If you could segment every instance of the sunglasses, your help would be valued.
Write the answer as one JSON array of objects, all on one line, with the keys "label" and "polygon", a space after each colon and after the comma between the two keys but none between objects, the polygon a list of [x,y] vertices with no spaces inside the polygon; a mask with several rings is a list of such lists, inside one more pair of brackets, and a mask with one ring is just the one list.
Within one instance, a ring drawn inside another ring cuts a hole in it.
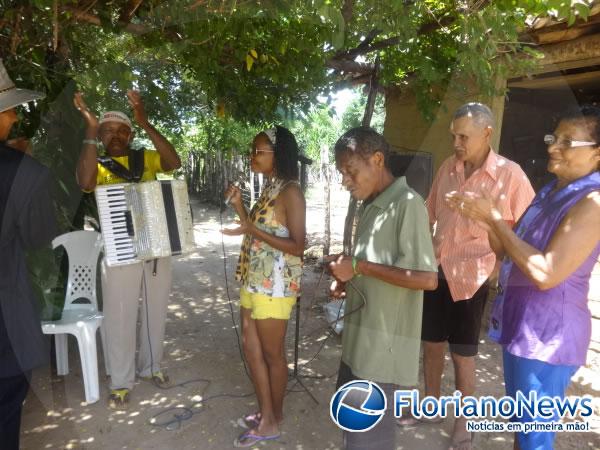
[{"label": "sunglasses", "polygon": [[551,134],[544,135],[544,143],[548,146],[554,145],[561,149],[565,149],[578,148],[580,147],[595,146],[599,144],[595,142],[585,141],[581,141],[566,139],[558,139],[555,135]]},{"label": "sunglasses", "polygon": [[251,156],[255,156],[259,153],[272,153],[275,151],[271,149],[260,148],[252,147],[250,151]]}]

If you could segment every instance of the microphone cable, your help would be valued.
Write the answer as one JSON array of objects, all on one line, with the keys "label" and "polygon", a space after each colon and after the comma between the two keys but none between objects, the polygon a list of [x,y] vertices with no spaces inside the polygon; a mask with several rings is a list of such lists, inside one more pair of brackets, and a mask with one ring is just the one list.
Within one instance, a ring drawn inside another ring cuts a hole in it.
[{"label": "microphone cable", "polygon": [[[190,406],[178,406],[165,408],[160,411],[149,418],[147,422],[150,426],[173,431],[180,429],[184,421],[189,420],[194,416],[202,412],[201,406],[210,400],[221,398],[246,398],[255,395],[254,391],[246,393],[240,394],[223,393],[214,395],[201,399]],[[240,356],[247,376],[251,380],[246,364],[241,346],[240,337],[235,320],[232,302],[229,289],[229,285],[227,277],[227,257],[223,235],[221,235],[221,240],[227,297],[233,326],[236,333],[236,340]],[[186,381],[168,386],[161,386],[155,381],[152,372],[152,381],[155,386],[162,390],[168,390],[188,385],[194,383],[205,383],[203,393],[208,389],[212,381],[208,379],[200,378],[191,379]],[[144,298],[146,309],[146,322],[148,338],[148,342],[150,349],[151,368],[154,364],[150,336],[147,294],[147,285],[144,271],[143,270]],[[219,208],[219,214],[221,229],[223,226],[223,219],[222,215],[223,211]],[[295,392],[292,387],[285,393]]]},{"label": "microphone cable", "polygon": [[[204,410],[200,408],[208,401],[219,398],[246,398],[255,395],[254,391],[241,394],[222,393],[214,395],[201,399],[190,406],[178,406],[165,408],[148,419],[148,424],[153,427],[161,428],[171,431],[180,429],[183,423]],[[361,297],[362,303],[351,311],[340,316],[341,310],[340,306],[335,321],[329,322],[324,326],[319,326],[303,337],[303,341],[313,335],[318,331],[325,330],[330,334],[324,339],[316,353],[306,362],[297,367],[304,367],[316,359],[324,348],[326,342],[333,334],[330,327],[347,317],[355,313],[367,305],[367,300],[363,293],[350,280],[346,283],[355,290]],[[226,288],[226,292],[231,319],[236,335],[237,346],[246,374],[250,380],[252,379],[248,370],[241,345],[241,338],[235,320],[233,305],[230,293],[227,272],[227,256],[223,234],[221,234],[221,245],[223,256],[223,264]],[[212,380],[201,378],[196,378],[168,386],[161,386],[152,379],[154,385],[162,390],[168,390],[194,383],[205,383],[203,394],[209,387]],[[150,350],[151,366],[154,367],[148,317],[147,285],[144,271],[143,270],[144,298],[146,306],[146,324]],[[302,375],[303,378],[312,379],[328,379],[337,374],[338,370],[329,375]],[[317,292],[325,272],[324,266],[313,292],[312,305],[317,296]],[[286,389],[286,396],[290,393],[302,393],[304,390],[294,390],[298,380],[292,386]],[[221,230],[223,227],[223,210],[219,209],[219,219]],[[296,320],[301,319],[296,316]]]},{"label": "microphone cable", "polygon": [[[235,316],[233,307],[233,303],[231,298],[228,280],[227,263],[227,255],[224,242],[224,236],[221,231],[221,243],[223,258],[223,264],[226,292],[230,314],[233,326],[236,336],[236,341],[240,357],[244,367],[245,372],[249,379],[253,379],[252,378],[249,373],[246,362],[244,357],[242,348],[241,343],[241,339],[236,322],[235,321]],[[219,207],[219,218],[221,230],[223,229],[223,209]]]},{"label": "microphone cable", "polygon": [[[336,335],[333,331],[333,327],[339,322],[367,306],[367,299],[363,292],[359,290],[351,280],[350,280],[345,283],[358,293],[362,301],[359,305],[351,310],[351,311],[340,316],[342,305],[338,308],[336,319],[330,322],[327,320],[325,325],[319,326],[303,336],[302,341],[304,341],[318,332],[326,331],[327,335],[323,340],[317,351],[305,362],[298,365],[299,369],[308,365],[318,357],[324,348],[327,341],[332,337]],[[312,375],[308,374],[300,375],[302,378],[317,379],[327,379],[332,377],[337,374],[337,370],[329,375]],[[319,280],[314,290],[311,305],[316,297],[318,288],[325,272],[325,268],[323,267]]]}]

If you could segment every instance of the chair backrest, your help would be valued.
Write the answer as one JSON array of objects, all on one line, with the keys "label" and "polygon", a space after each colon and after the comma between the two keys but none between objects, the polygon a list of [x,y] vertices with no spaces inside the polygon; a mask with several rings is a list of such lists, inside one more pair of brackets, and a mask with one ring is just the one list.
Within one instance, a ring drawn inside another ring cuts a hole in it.
[{"label": "chair backrest", "polygon": [[[51,242],[54,249],[60,246],[65,248],[68,258],[69,265],[68,274],[67,291],[66,289],[64,310],[75,309],[92,309],[97,310],[96,283],[97,265],[99,254],[102,249],[102,241],[100,233],[93,231],[74,231],[58,236]],[[90,303],[72,303],[83,299],[87,299]]]}]

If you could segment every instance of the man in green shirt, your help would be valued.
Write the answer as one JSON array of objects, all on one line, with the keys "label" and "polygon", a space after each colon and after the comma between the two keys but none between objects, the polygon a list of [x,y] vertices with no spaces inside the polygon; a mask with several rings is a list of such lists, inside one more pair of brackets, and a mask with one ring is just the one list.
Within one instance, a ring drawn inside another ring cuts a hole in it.
[{"label": "man in green shirt", "polygon": [[[437,287],[436,262],[429,230],[428,216],[422,198],[407,185],[404,177],[394,178],[388,165],[389,146],[383,137],[372,128],[360,127],[346,132],[335,144],[336,165],[342,176],[342,183],[356,200],[362,200],[352,256],[341,255],[328,266],[336,281],[332,295],[338,296],[345,291],[347,297],[345,311],[342,358],[338,379],[338,387],[354,379],[365,379],[377,382],[387,395],[389,404],[394,400],[391,396],[396,387],[415,385],[418,379],[418,365],[420,345],[423,290],[433,290]],[[370,431],[363,433],[345,433],[345,449],[395,449],[395,429],[392,409],[389,408],[382,421]]]}]

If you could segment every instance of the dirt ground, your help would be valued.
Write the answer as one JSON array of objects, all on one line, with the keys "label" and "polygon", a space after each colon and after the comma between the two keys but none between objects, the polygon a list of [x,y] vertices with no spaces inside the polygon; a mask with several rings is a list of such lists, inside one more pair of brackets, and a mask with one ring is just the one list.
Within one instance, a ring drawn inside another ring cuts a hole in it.
[{"label": "dirt ground", "polygon": [[[237,418],[256,409],[256,400],[241,361],[230,311],[233,307],[235,322],[239,322],[238,285],[232,280],[241,238],[225,237],[230,304],[224,274],[224,264],[218,209],[193,200],[198,252],[174,261],[174,282],[167,323],[164,365],[176,386],[164,391],[147,382],[139,381],[132,393],[131,405],[127,411],[112,411],[107,406],[107,383],[99,343],[100,401],[89,405],[85,403],[79,358],[74,340],[70,341],[70,374],[59,378],[50,367],[34,372],[33,385],[25,405],[22,426],[22,449],[227,449],[242,430],[236,423]],[[319,281],[321,273],[312,260],[308,258],[305,271],[300,317],[300,379],[307,391],[294,379],[290,380],[284,408],[285,417],[280,441],[259,444],[257,448],[308,450],[342,448],[342,434],[330,419],[328,409],[331,396],[334,391],[341,350],[339,337],[326,330],[322,306],[326,302],[327,278]],[[600,354],[591,351],[587,366],[579,370],[569,391],[569,395],[588,394],[595,397],[595,416],[592,422],[595,432],[558,435],[556,449],[600,449]],[[478,393],[497,396],[504,395],[500,347],[489,343],[482,333],[482,343],[477,361]],[[449,446],[452,419],[440,425],[427,425],[398,431],[398,449],[443,450]],[[323,207],[316,198],[309,202],[307,221],[309,244],[316,247],[322,240]],[[512,448],[512,435],[497,433],[478,433],[474,447],[491,450]],[[340,194],[335,197],[338,207],[333,214],[334,241],[340,242],[346,196]],[[447,361],[443,384],[444,393],[450,395],[454,389],[452,365]],[[291,319],[288,332],[288,360],[292,368],[295,319]],[[224,218],[226,225],[234,218],[228,210]]]}]

